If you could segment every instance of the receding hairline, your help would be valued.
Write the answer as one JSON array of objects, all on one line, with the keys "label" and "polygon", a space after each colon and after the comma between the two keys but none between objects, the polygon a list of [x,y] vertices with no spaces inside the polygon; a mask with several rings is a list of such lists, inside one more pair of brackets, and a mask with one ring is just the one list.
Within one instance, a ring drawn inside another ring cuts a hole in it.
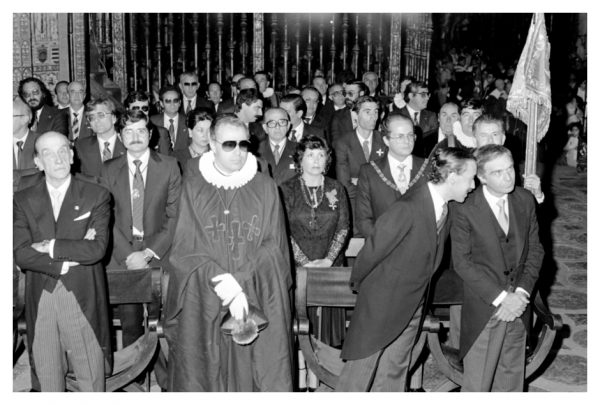
[{"label": "receding hairline", "polygon": [[34,144],[34,149],[38,154],[39,152],[39,144],[47,139],[49,139],[53,137],[59,138],[64,140],[64,144],[69,147],[69,141],[67,137],[65,135],[58,132],[53,131],[49,131],[44,133],[37,137]]}]

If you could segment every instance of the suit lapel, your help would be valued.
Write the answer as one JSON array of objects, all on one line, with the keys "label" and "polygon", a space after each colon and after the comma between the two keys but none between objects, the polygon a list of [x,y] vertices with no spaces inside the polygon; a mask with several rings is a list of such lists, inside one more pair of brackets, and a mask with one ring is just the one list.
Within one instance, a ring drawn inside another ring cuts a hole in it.
[{"label": "suit lapel", "polygon": [[116,138],[114,149],[113,158],[119,157],[125,155],[126,151],[126,149],[123,144],[119,136],[117,134],[117,140]]},{"label": "suit lapel", "polygon": [[49,193],[45,181],[40,181],[36,186],[38,191],[34,194],[40,197],[30,200],[33,212],[39,213],[39,216],[36,216],[37,221],[40,228],[49,239],[55,238],[56,228],[56,224],[54,219],[52,205]]},{"label": "suit lapel", "polygon": [[59,238],[68,236],[64,233],[69,231],[72,222],[79,214],[81,203],[81,198],[79,186],[72,176],[71,182],[65,194],[56,223],[56,236]]},{"label": "suit lapel", "polygon": [[161,175],[159,166],[160,158],[156,153],[150,152],[150,156],[148,161],[148,165],[147,172],[145,180],[144,197],[144,213],[148,212],[148,208],[150,203],[155,196],[156,192],[159,182],[158,180]]},{"label": "suit lapel", "polygon": [[381,158],[386,149],[385,143],[383,141],[381,134],[377,131],[373,131],[372,138],[372,143],[370,153],[370,160],[375,160]]},{"label": "suit lapel", "polygon": [[125,224],[120,224],[121,229],[126,229],[130,231],[132,228],[131,197],[130,187],[129,180],[129,171],[128,162],[126,157],[122,157],[120,166],[117,169],[117,174],[115,178],[115,189],[117,192],[119,197],[125,201],[125,205],[130,208],[124,210],[125,220]]},{"label": "suit lapel", "polygon": [[526,236],[525,231],[526,230],[525,226],[528,221],[523,221],[527,217],[522,207],[522,204],[519,204],[518,198],[515,192],[508,194],[509,225],[509,233],[511,227],[514,231],[513,234],[514,234],[516,243],[517,253],[517,261],[519,262],[522,255],[525,244],[525,240]]},{"label": "suit lapel", "polygon": [[351,133],[347,133],[349,146],[352,155],[357,159],[360,164],[367,163],[363,151],[362,146],[355,131]]},{"label": "suit lapel", "polygon": [[188,131],[186,123],[186,116],[180,113],[178,119],[178,125],[176,139],[177,149],[183,149],[188,146]]}]

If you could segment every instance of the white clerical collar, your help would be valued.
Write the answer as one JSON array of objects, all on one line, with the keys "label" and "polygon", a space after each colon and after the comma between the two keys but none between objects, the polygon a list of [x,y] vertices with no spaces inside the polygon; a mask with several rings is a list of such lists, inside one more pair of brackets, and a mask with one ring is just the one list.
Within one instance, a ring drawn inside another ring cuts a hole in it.
[{"label": "white clerical collar", "polygon": [[243,186],[253,179],[257,172],[257,161],[255,157],[252,153],[247,153],[247,159],[243,166],[239,171],[235,172],[228,176],[224,175],[214,166],[215,160],[214,151],[210,150],[202,155],[199,161],[199,169],[206,181],[218,188],[230,189],[239,188]]}]

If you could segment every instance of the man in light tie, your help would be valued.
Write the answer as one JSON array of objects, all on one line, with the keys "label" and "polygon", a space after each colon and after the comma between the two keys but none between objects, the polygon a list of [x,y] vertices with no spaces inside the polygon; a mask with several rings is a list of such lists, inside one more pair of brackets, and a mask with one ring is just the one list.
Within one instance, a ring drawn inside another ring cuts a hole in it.
[{"label": "man in light tie", "polygon": [[112,359],[105,271],[101,261],[105,254],[109,239],[110,195],[104,188],[70,175],[73,154],[67,136],[56,132],[48,132],[39,136],[36,142],[36,164],[45,174],[45,180],[15,194],[14,201],[13,229],[15,262],[26,274],[25,312],[29,355],[32,362],[32,376],[39,378],[39,388],[33,380],[34,387],[46,391],[64,391],[66,387],[66,376],[69,369],[74,372],[79,388],[84,391],[105,391],[105,375],[111,375]]},{"label": "man in light tie", "polygon": [[543,248],[539,240],[535,201],[531,193],[515,185],[515,169],[510,151],[501,145],[489,144],[479,148],[474,152],[477,159],[477,175],[481,184],[463,205],[453,206],[451,237],[454,268],[463,281],[464,299],[462,307],[459,356],[463,359],[464,369],[462,391],[524,391],[526,337],[530,322],[530,297],[537,281],[544,254]]}]

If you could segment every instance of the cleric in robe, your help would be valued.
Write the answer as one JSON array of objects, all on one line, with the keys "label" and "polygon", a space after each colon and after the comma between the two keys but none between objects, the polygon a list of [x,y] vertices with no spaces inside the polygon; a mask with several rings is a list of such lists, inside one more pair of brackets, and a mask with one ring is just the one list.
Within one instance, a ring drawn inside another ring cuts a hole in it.
[{"label": "cleric in robe", "polygon": [[[249,152],[249,133],[243,122],[233,115],[225,113],[212,123],[210,134],[211,149],[199,159],[200,175],[187,177],[183,182],[179,213],[170,260],[175,268],[170,277],[166,307],[166,333],[169,346],[169,391],[292,391],[292,351],[290,292],[292,281],[283,212],[275,182],[257,170],[256,158]],[[251,343],[243,345],[236,343],[220,329],[222,320],[230,316],[238,320],[249,310],[264,315],[269,324]]]}]

